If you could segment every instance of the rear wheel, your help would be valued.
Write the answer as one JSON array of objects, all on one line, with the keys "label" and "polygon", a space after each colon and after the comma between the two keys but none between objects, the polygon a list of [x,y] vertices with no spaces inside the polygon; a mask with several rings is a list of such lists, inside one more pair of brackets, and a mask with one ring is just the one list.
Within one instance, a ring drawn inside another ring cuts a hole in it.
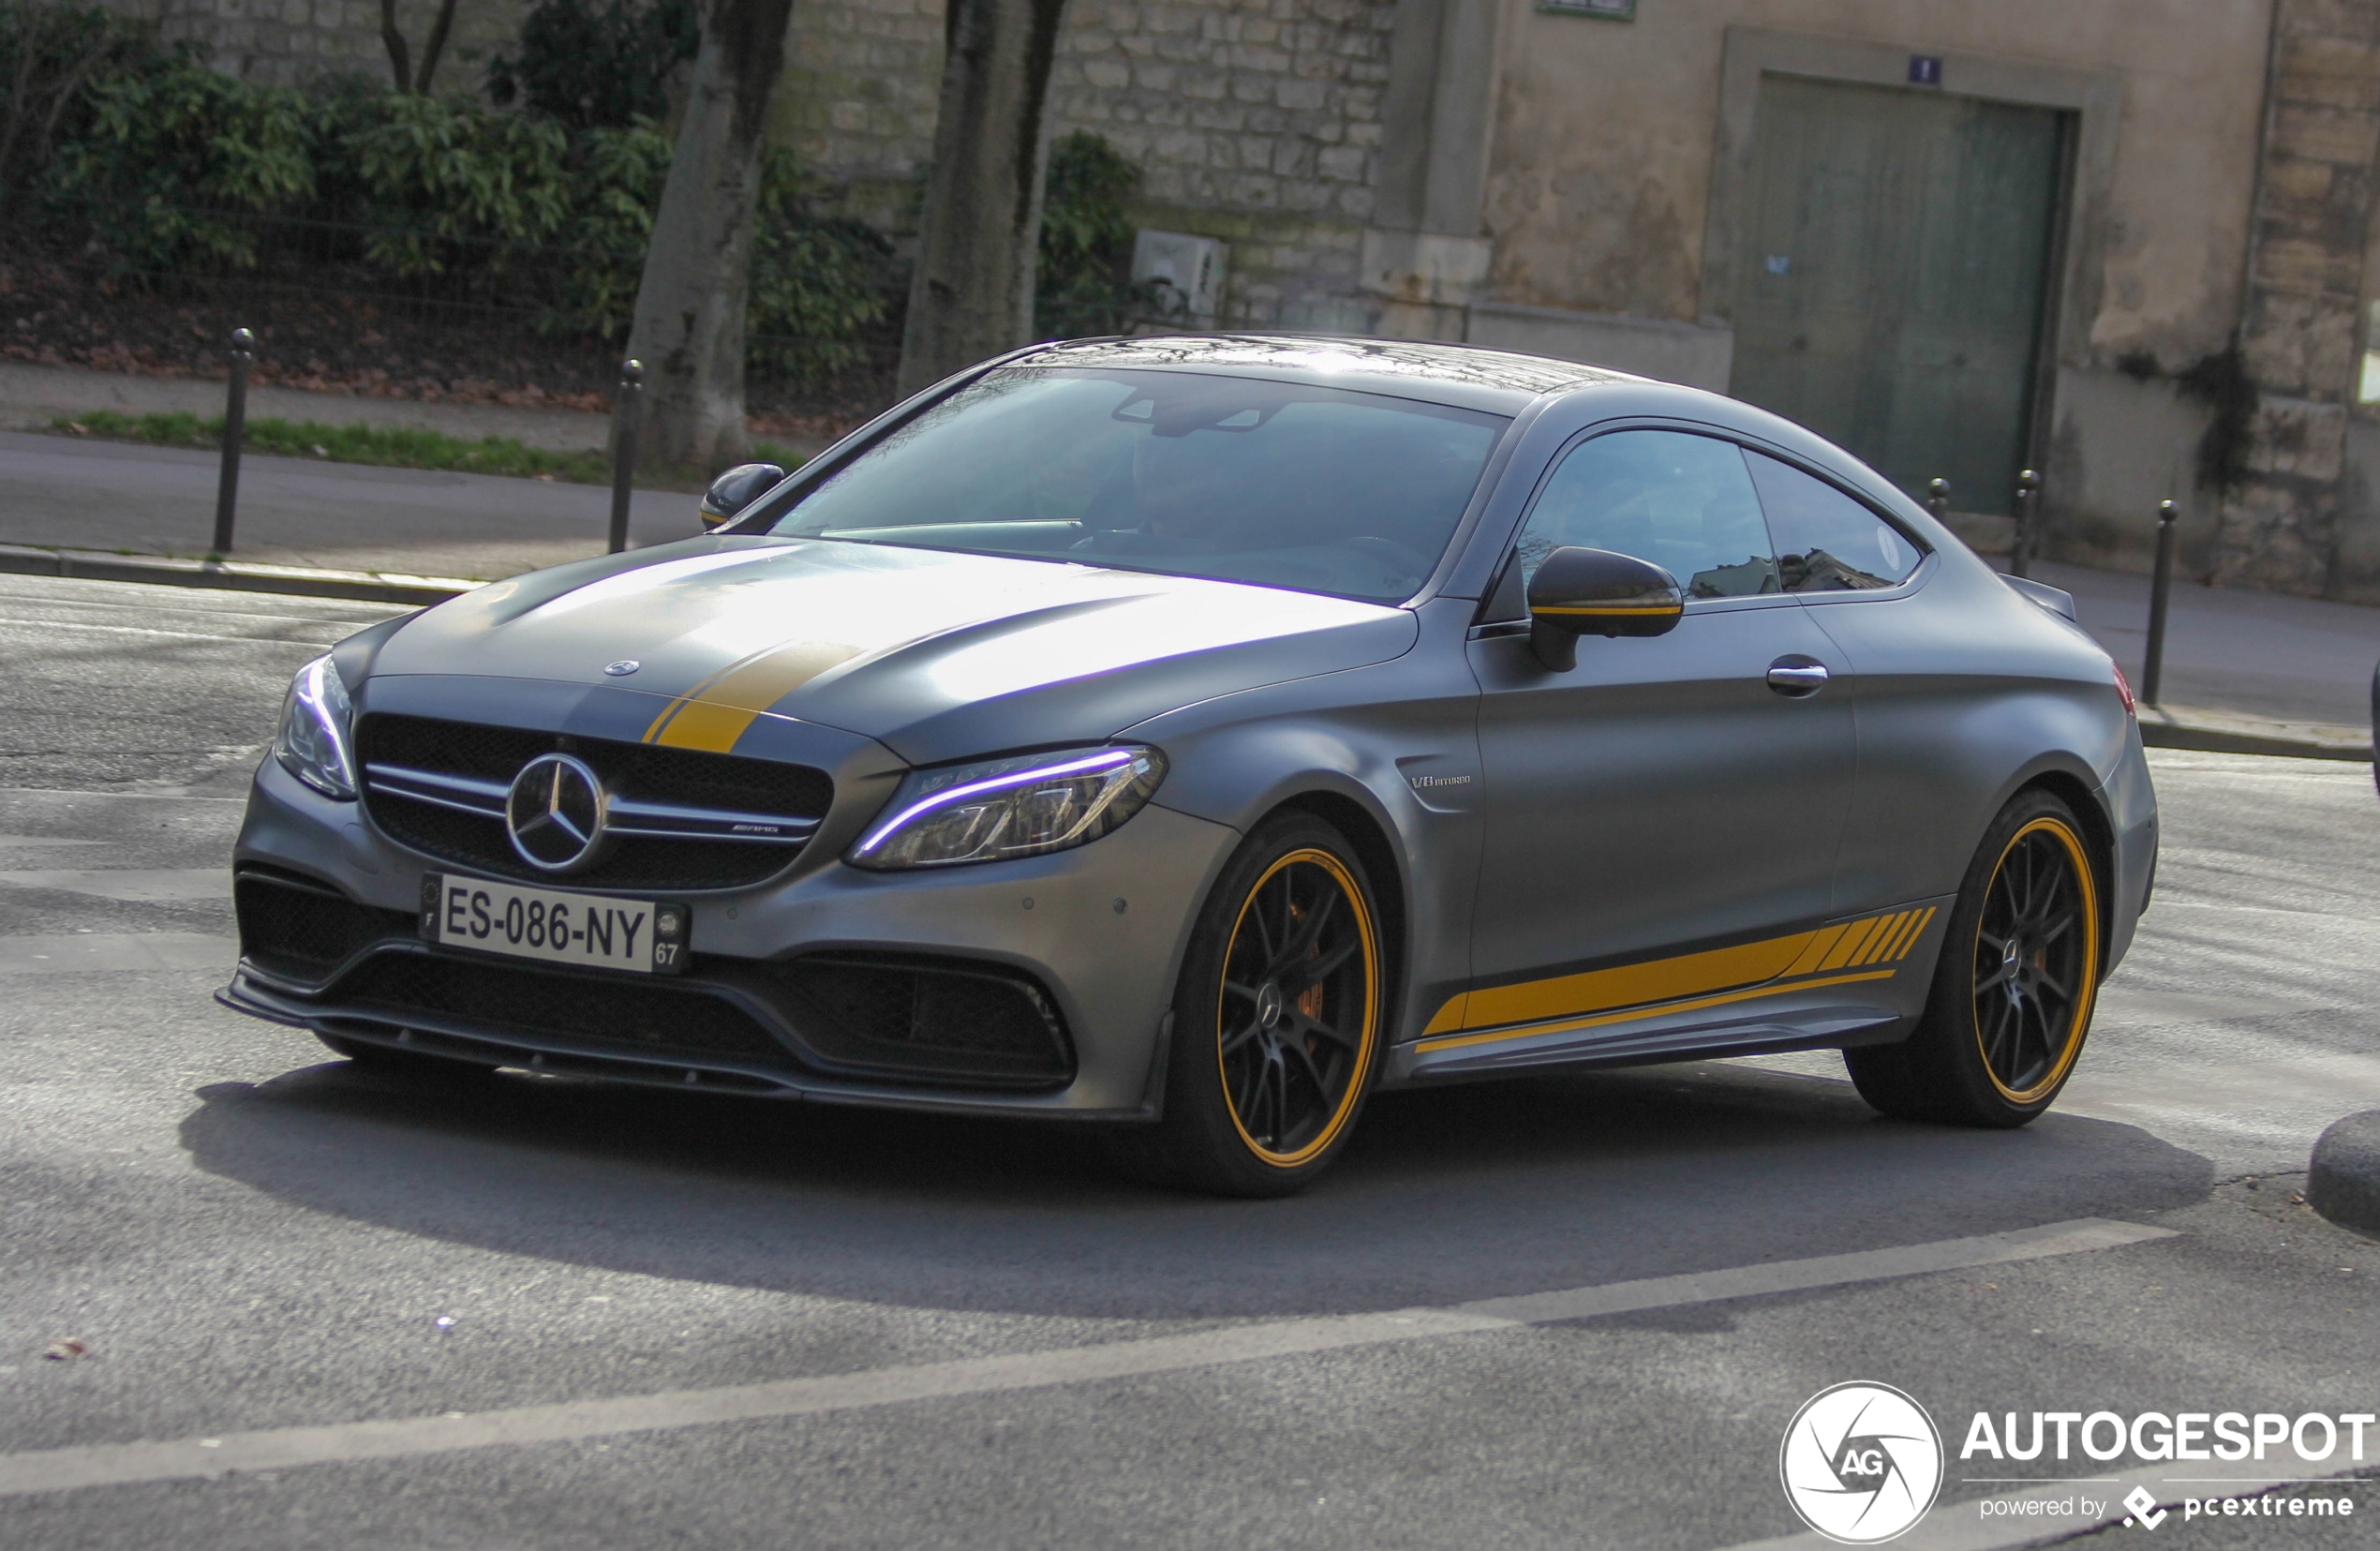
[{"label": "rear wheel", "polygon": [[1138,1139],[1159,1174],[1182,1186],[1243,1198],[1292,1194],[1322,1170],[1344,1144],[1372,1081],[1387,1009],[1377,912],[1360,861],[1336,830],[1311,816],[1293,813],[1261,827],[1237,853],[1200,914],[1176,997],[1163,1120]]},{"label": "rear wheel", "polygon": [[1916,1031],[1902,1044],[1845,1051],[1846,1065],[1862,1096],[1888,1115],[2003,1128],[2023,1125],[2049,1108],[2070,1074],[2085,1042],[2104,961],[2097,876],[2088,842],[2069,807],[2045,792],[2020,795],[1996,820],[1968,872],[1950,921],[1925,1013]]}]

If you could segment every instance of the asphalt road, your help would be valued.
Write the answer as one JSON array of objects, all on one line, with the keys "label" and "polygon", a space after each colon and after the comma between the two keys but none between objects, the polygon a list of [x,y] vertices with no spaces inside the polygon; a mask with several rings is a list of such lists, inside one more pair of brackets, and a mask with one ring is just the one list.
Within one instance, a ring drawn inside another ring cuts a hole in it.
[{"label": "asphalt road", "polygon": [[[1687,1066],[1385,1097],[1338,1171],[1296,1201],[1234,1204],[1155,1194],[1116,1179],[1086,1139],[1067,1132],[588,1088],[525,1076],[441,1082],[373,1074],[210,1001],[233,955],[224,853],[289,671],[375,611],[368,605],[0,577],[0,1544],[14,1547],[1266,1546],[1723,1548],[1801,1532],[1778,1484],[1779,1439],[1805,1398],[1849,1379],[1905,1389],[1949,1436],[1943,1506],[1899,1545],[2016,1545],[2089,1521],[1980,1517],[1977,1500],[2032,1490],[2092,1502],[2225,1491],[2180,1476],[2334,1476],[2354,1460],[2224,1465],[1959,1458],[1974,1412],[2380,1412],[2380,1245],[2316,1220],[2290,1197],[2319,1126],[2380,1100],[2380,806],[2364,766],[2154,753],[2169,828],[2156,905],[2104,1007],[2069,1103],[2024,1132],[1977,1135],[1879,1120],[1822,1057]],[[2380,1493],[2359,1479],[2285,1489],[2356,1503],[2356,1518],[2164,1519],[2149,1544],[2367,1545]]]}]

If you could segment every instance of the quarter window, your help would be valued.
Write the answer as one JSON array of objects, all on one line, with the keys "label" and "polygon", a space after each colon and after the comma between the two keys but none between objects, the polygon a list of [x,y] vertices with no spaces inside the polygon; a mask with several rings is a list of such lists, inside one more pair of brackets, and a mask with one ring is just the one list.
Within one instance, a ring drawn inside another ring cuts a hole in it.
[{"label": "quarter window", "polygon": [[1784,589],[1790,592],[1816,592],[1890,588],[1907,579],[1923,557],[1914,542],[1842,491],[1810,475],[1761,453],[1744,454],[1775,536]]},{"label": "quarter window", "polygon": [[1614,551],[1659,564],[1676,577],[1689,600],[1778,593],[1781,580],[1760,504],[1738,448],[1732,443],[1694,434],[1646,430],[1614,433],[1584,442],[1563,458],[1541,495],[1518,544],[1525,581],[1554,548],[1580,545]]}]

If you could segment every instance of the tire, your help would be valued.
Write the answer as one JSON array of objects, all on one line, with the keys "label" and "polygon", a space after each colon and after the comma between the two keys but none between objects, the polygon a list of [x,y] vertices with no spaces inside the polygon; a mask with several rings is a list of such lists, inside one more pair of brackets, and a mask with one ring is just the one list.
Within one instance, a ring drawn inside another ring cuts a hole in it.
[{"label": "tire", "polygon": [[1199,913],[1175,998],[1162,1120],[1128,1137],[1145,1171],[1176,1186],[1232,1197],[1263,1199],[1293,1195],[1324,1170],[1345,1145],[1376,1074],[1390,1007],[1378,909],[1360,859],[1336,829],[1309,815],[1292,813],[1261,825],[1233,856]]},{"label": "tire", "polygon": [[2050,1108],[2070,1075],[2087,1038],[2097,986],[2105,969],[2100,878],[2088,838],[2069,806],[2045,792],[2022,793],[1995,819],[1966,874],[1949,921],[1925,1011],[1915,1031],[1901,1044],[1845,1050],[1845,1063],[1862,1097],[1886,1115],[1957,1125],[2006,1128],[2025,1125]]}]

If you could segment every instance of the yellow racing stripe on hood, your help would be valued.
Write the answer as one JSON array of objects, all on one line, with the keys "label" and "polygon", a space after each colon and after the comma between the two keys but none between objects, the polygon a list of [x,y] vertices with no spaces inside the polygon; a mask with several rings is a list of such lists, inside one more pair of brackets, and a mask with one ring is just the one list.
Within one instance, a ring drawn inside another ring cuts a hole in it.
[{"label": "yellow racing stripe on hood", "polygon": [[687,690],[659,714],[643,738],[646,743],[719,753],[729,753],[751,721],[811,679],[860,653],[859,647],[833,643],[799,642],[777,645],[751,654]]}]

